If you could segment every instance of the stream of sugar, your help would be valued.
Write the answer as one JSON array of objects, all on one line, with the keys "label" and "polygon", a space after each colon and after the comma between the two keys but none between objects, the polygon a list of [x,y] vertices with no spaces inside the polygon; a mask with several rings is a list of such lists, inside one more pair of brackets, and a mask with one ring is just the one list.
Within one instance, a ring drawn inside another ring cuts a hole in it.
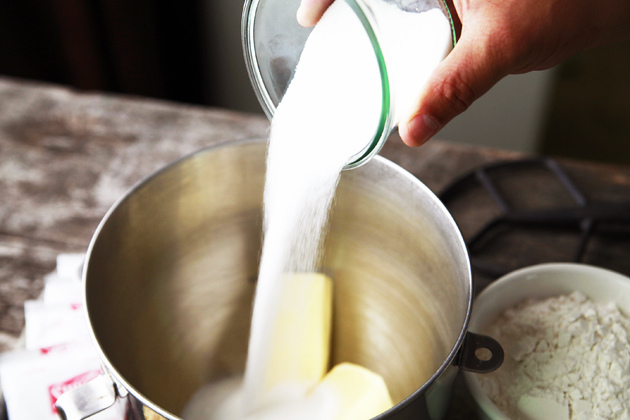
[{"label": "stream of sugar", "polygon": [[[335,1],[309,36],[291,84],[276,111],[272,123],[268,150],[264,197],[264,242],[253,313],[245,378],[215,385],[212,392],[204,392],[192,401],[187,410],[185,419],[254,419],[256,412],[272,403],[300,401],[315,384],[307,380],[288,383],[277,392],[269,393],[264,386],[272,372],[267,369],[271,356],[278,346],[299,346],[300,335],[280,337],[274,334],[274,326],[278,322],[280,301],[286,286],[286,273],[309,273],[318,271],[321,247],[331,205],[342,170],[351,157],[363,149],[376,131],[382,107],[381,79],[374,52],[361,23],[345,1]],[[407,13],[381,0],[368,0],[368,4],[379,18],[381,41],[386,47],[390,77],[406,89],[396,89],[397,119],[408,117],[429,75],[450,49],[450,24],[438,9],[422,13]],[[308,314],[296,309],[295,325],[304,325]],[[306,298],[305,292],[298,292],[292,304],[299,307]],[[272,418],[306,418],[302,409],[298,415]],[[286,365],[302,363],[286,355]],[[323,418],[315,412],[312,419]]]}]

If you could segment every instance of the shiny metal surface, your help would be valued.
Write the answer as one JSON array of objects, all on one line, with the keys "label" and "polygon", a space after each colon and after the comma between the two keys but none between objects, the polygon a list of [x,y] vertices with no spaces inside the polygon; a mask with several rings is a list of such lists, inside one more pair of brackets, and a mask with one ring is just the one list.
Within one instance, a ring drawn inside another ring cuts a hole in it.
[{"label": "shiny metal surface", "polygon": [[[231,143],[201,151],[166,168],[136,186],[112,208],[99,227],[90,246],[85,272],[87,310],[91,326],[108,370],[115,379],[143,403],[165,417],[176,419],[195,390],[209,380],[241,372],[244,366],[252,301],[261,243],[261,210],[266,144],[262,141]],[[396,402],[405,401],[391,411],[408,411],[412,397],[424,392],[443,371],[451,372],[451,363],[465,334],[471,303],[471,278],[465,247],[453,220],[435,196],[414,177],[379,156],[361,168],[343,173],[331,218],[322,269],[335,280],[332,362],[351,361],[365,366],[383,375]]]},{"label": "shiny metal surface", "polygon": [[100,375],[83,386],[66,391],[56,401],[55,406],[59,415],[62,419],[85,419],[112,406],[116,401],[117,396],[114,385],[110,378],[106,375]]}]

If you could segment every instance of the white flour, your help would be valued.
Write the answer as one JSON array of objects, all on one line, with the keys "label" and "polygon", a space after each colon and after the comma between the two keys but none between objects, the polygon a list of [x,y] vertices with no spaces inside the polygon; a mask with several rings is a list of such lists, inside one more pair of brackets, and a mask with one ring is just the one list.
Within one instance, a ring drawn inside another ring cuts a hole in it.
[{"label": "white flour", "polygon": [[[341,0],[333,3],[309,36],[293,79],[274,116],[270,134],[264,196],[264,243],[253,314],[242,402],[232,404],[243,411],[239,414],[230,412],[222,418],[236,419],[251,415],[263,405],[266,397],[262,391],[267,363],[278,342],[270,340],[277,315],[278,300],[284,288],[282,273],[317,271],[322,237],[326,227],[328,214],[343,167],[368,144],[377,129],[382,105],[381,79],[374,51],[359,20],[346,2]],[[382,46],[385,51],[391,79],[404,88],[396,89],[396,109],[409,113],[430,73],[451,49],[450,22],[438,9],[422,13],[407,13],[380,0],[366,0],[378,19]],[[300,398],[313,384],[302,384],[289,393]],[[213,418],[208,411],[188,409],[188,413],[203,412],[204,419]],[[197,405],[210,400],[196,398]],[[282,342],[289,342],[294,337],[284,337]]]},{"label": "white flour", "polygon": [[630,319],[622,314],[614,304],[595,304],[577,291],[569,295],[534,301],[528,301],[506,311],[491,324],[484,332],[497,340],[503,346],[506,356],[503,366],[491,374],[477,375],[482,387],[500,409],[514,419],[630,419]]}]

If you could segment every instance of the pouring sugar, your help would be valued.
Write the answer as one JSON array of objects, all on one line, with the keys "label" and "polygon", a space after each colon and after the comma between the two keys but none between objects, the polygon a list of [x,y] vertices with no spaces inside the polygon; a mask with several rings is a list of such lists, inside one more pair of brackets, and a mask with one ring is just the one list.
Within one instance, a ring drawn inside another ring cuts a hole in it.
[{"label": "pouring sugar", "polygon": [[[313,31],[306,44],[294,77],[274,116],[271,129],[268,150],[264,198],[264,241],[257,289],[254,306],[245,381],[246,393],[254,407],[265,392],[263,384],[268,381],[266,369],[270,359],[279,346],[297,347],[296,336],[289,334],[275,341],[271,339],[278,316],[278,300],[287,286],[281,283],[284,272],[311,272],[316,270],[322,236],[341,171],[352,155],[361,150],[376,130],[381,108],[380,76],[372,48],[359,21],[345,2],[335,2]],[[302,395],[319,380],[321,376],[302,383]],[[304,299],[304,293],[298,290],[294,303]],[[344,36],[332,37],[339,32],[340,27]]]},{"label": "pouring sugar", "polygon": [[[392,406],[383,378],[357,365],[340,365],[327,374],[328,364],[332,281],[310,274],[296,276],[285,273],[311,273],[317,270],[320,251],[330,208],[341,172],[350,159],[367,145],[376,131],[382,109],[381,77],[374,51],[361,23],[345,1],[336,1],[329,8],[308,38],[293,79],[274,116],[269,140],[264,197],[264,241],[257,289],[254,304],[246,370],[244,377],[211,384],[199,391],[184,411],[186,420],[292,418],[327,419],[342,418],[346,420],[371,418]],[[408,117],[430,74],[451,48],[451,34],[448,19],[437,9],[421,13],[409,13],[381,0],[364,1],[378,18],[379,40],[386,56],[391,82],[395,82],[396,120]],[[316,326],[320,338],[313,338],[308,326]]]}]

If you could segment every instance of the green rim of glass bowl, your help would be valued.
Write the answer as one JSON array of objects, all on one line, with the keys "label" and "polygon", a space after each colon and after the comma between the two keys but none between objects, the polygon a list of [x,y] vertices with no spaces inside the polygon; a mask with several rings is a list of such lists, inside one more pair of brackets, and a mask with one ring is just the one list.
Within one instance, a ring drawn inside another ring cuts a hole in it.
[{"label": "green rim of glass bowl", "polygon": [[441,0],[441,2],[443,6],[443,10],[447,17],[448,17],[451,29],[452,43],[453,47],[455,47],[456,43],[456,32],[454,22],[451,11],[450,10],[447,3],[446,4],[446,0]]},{"label": "green rim of glass bowl", "polygon": [[[355,0],[346,0],[360,20],[372,44],[380,71],[382,84],[382,109],[378,127],[372,140],[368,146],[360,152],[352,157],[343,169],[353,169],[366,163],[376,154],[382,149],[390,133],[392,127],[391,102],[391,94],[387,69],[381,48],[372,25],[363,10]],[[456,33],[453,18],[449,8],[445,0],[439,0],[442,6],[442,10],[447,17],[449,21],[451,29],[452,43],[454,48],[456,41]]]},{"label": "green rim of glass bowl", "polygon": [[344,169],[352,169],[362,165],[368,161],[373,156],[378,153],[383,146],[388,136],[391,129],[392,122],[391,103],[391,93],[388,74],[383,53],[371,23],[361,7],[355,0],[346,0],[362,24],[373,48],[381,77],[382,93],[382,103],[380,119],[374,136],[371,142],[361,151],[350,158]]},{"label": "green rim of glass bowl", "polygon": [[259,0],[246,0],[244,6],[241,18],[241,39],[244,57],[248,74],[256,96],[263,109],[268,119],[271,120],[275,111],[275,106],[266,88],[260,69],[259,63],[257,58],[254,37],[254,29]]}]

